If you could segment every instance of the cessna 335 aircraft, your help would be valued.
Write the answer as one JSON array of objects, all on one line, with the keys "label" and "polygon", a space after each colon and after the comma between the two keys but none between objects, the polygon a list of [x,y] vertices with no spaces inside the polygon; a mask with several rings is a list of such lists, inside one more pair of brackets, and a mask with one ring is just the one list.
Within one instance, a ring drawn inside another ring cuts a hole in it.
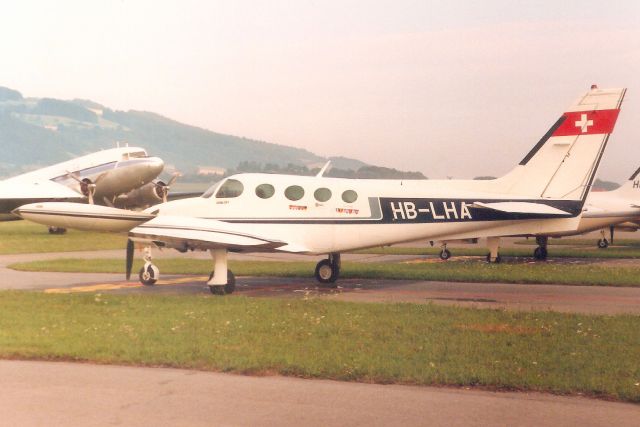
[{"label": "cessna 335 aircraft", "polygon": [[28,203],[48,201],[86,202],[104,204],[105,200],[111,204],[116,197],[148,184],[162,172],[164,164],[160,158],[147,156],[145,149],[137,147],[124,147],[100,151],[0,181],[0,221],[21,219],[10,212],[15,208]]},{"label": "cessna 335 aircraft", "polygon": [[[364,180],[322,177],[324,170],[314,177],[260,174],[240,174],[226,178],[199,197],[159,204],[139,213],[108,207],[62,203],[35,203],[18,208],[14,212],[26,219],[49,225],[90,230],[130,231],[127,249],[127,278],[131,270],[135,242],[146,247],[174,248],[180,251],[209,250],[214,260],[214,269],[208,284],[214,294],[232,293],[235,287],[235,278],[227,268],[228,251],[276,251],[310,254],[329,254],[316,265],[315,276],[322,283],[334,283],[340,273],[340,252],[357,249],[420,240],[439,240],[487,237],[492,259],[496,258],[500,236],[574,231],[578,226],[582,209],[607,142],[616,122],[626,89],[599,89],[594,86],[570,107],[514,169],[500,178],[488,181],[466,180]],[[150,251],[145,251],[145,264],[139,275],[143,284],[154,284],[160,272],[150,259]]]}]

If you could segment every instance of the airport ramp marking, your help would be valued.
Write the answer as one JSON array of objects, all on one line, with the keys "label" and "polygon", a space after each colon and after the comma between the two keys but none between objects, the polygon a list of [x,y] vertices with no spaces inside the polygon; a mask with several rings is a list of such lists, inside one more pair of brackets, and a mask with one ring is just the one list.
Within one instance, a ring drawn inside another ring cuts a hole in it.
[{"label": "airport ramp marking", "polygon": [[[44,290],[44,293],[59,294],[90,292],[102,291],[137,288],[142,288],[146,286],[136,282],[123,282],[121,283],[103,283],[70,287],[58,288],[49,288]],[[167,280],[160,280],[152,286],[167,286],[196,281],[208,280],[208,277],[204,276],[198,277],[184,277]]]}]

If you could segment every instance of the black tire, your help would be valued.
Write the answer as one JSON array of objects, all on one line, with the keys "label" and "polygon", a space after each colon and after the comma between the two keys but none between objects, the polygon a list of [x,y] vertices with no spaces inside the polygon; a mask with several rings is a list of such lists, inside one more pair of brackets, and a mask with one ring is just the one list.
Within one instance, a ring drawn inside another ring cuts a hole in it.
[{"label": "black tire", "polygon": [[491,261],[491,255],[489,252],[486,256],[486,261],[489,263],[500,263],[502,260],[501,255],[500,257],[499,253],[494,261]]},{"label": "black tire", "polygon": [[448,260],[451,256],[451,252],[447,249],[443,249],[440,253],[439,256],[441,260]]},{"label": "black tire", "polygon": [[[220,295],[231,294],[235,291],[236,283],[235,275],[233,274],[231,270],[227,270],[227,283],[224,285],[209,285],[210,292],[215,295]],[[209,277],[209,281],[213,277],[214,273],[212,270]]]},{"label": "black tire", "polygon": [[546,260],[547,258],[548,253],[546,248],[542,247],[537,247],[534,251],[534,258],[537,260]]},{"label": "black tire", "polygon": [[608,248],[609,244],[608,240],[606,238],[604,239],[599,239],[597,243],[597,247],[600,249],[604,249]]},{"label": "black tire", "polygon": [[339,268],[335,264],[331,263],[328,259],[324,259],[319,262],[316,267],[314,275],[317,281],[329,287],[334,287],[338,286],[334,284],[338,277],[339,273]]},{"label": "black tire", "polygon": [[157,267],[153,266],[153,264],[149,264],[145,269],[144,265],[139,271],[139,279],[142,284],[146,286],[153,286],[157,281]]},{"label": "black tire", "polygon": [[49,227],[48,228],[49,234],[57,235],[61,235],[66,233],[67,229],[62,227],[59,227],[51,226]]}]

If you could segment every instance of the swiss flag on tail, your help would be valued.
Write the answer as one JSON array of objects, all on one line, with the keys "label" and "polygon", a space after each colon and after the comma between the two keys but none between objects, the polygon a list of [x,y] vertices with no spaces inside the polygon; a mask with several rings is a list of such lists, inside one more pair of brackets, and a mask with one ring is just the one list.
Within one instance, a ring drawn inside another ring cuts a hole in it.
[{"label": "swiss flag on tail", "polygon": [[567,112],[562,115],[563,120],[561,124],[551,136],[569,136],[578,135],[601,134],[607,134],[612,133],[620,110],[618,109],[611,109],[607,110],[581,111],[571,112]]}]

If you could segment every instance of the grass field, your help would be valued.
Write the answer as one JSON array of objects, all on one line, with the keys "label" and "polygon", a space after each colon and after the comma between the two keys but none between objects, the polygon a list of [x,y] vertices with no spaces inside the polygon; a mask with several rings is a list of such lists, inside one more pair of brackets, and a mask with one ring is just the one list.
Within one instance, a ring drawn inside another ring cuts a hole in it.
[{"label": "grass field", "polygon": [[[631,259],[640,258],[640,248],[631,240],[628,245],[623,245],[612,247],[605,249],[599,249],[585,245],[577,248],[566,245],[548,246],[549,258],[588,258],[592,259],[599,258],[610,259],[614,258]],[[354,253],[369,254],[394,255],[427,255],[436,256],[440,253],[440,249],[436,247],[414,247],[393,246],[389,247],[376,247],[357,251]],[[523,244],[523,248],[500,248],[500,254],[503,257],[513,257],[533,259],[533,251],[535,243],[533,240],[533,244]],[[485,256],[489,251],[481,245],[471,247],[449,247],[454,259],[457,256]],[[579,243],[574,246],[581,246]]]},{"label": "grass field", "polygon": [[[427,280],[489,282],[616,286],[640,286],[640,267],[601,266],[588,264],[514,263],[489,264],[477,260],[470,261],[456,261],[417,263],[365,263],[343,262],[341,272],[341,278],[371,278]],[[97,272],[116,273],[124,271],[124,259],[58,259],[47,261],[38,261],[12,264],[10,268],[27,271]],[[315,262],[230,261],[229,268],[238,276],[312,277],[315,266]],[[163,258],[154,260],[162,274],[209,274],[212,268],[211,260]],[[142,263],[139,259],[133,269],[134,273],[141,267]]]},{"label": "grass field", "polygon": [[0,358],[88,361],[102,363],[165,366],[254,374],[275,374],[354,381],[427,385],[477,386],[503,390],[534,390],[563,394],[580,394],[640,403],[640,330],[637,316],[595,316],[468,309],[430,305],[394,304],[358,304],[316,300],[251,299],[242,297],[111,295],[49,295],[40,293],[0,291]]},{"label": "grass field", "polygon": [[12,221],[8,222],[0,222],[0,254],[34,253],[110,249],[121,249],[126,247],[126,236],[109,233],[93,233],[70,230],[64,235],[52,235],[48,233],[47,227],[25,221]]}]

